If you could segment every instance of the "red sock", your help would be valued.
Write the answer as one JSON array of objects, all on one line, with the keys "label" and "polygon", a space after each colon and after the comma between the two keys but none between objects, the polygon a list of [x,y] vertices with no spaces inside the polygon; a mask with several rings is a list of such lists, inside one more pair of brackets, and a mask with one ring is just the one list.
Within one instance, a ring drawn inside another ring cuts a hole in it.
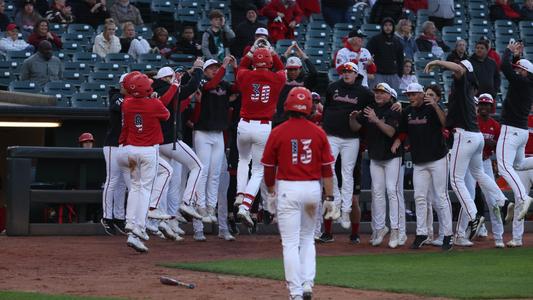
[{"label": "red sock", "polygon": [[352,221],[351,226],[351,234],[353,235],[358,234],[359,228],[360,223],[353,223]]},{"label": "red sock", "polygon": [[325,233],[330,234],[332,234],[332,220],[324,220],[325,232]]}]

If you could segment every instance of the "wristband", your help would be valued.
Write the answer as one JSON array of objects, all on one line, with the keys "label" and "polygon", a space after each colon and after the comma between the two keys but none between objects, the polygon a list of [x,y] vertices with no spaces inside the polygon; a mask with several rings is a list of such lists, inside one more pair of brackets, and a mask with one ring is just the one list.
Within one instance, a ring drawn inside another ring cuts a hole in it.
[{"label": "wristband", "polygon": [[334,201],[334,196],[325,196],[325,201]]}]

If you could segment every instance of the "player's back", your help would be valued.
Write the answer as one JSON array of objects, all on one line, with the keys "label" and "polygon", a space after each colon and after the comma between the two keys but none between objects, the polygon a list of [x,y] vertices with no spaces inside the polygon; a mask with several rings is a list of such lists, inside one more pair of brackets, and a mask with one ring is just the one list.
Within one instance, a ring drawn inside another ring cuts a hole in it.
[{"label": "player's back", "polygon": [[159,99],[139,98],[127,97],[122,105],[123,119],[123,130],[127,130],[127,137],[125,143],[126,145],[141,146],[150,146],[159,144],[163,142],[162,129],[161,131],[160,121],[168,119],[170,114]]},{"label": "player's back", "polygon": [[285,84],[286,76],[283,71],[274,72],[264,69],[260,69],[258,70],[239,70],[237,77],[238,86],[242,96],[241,117],[252,120],[271,120],[274,114],[281,90]]}]

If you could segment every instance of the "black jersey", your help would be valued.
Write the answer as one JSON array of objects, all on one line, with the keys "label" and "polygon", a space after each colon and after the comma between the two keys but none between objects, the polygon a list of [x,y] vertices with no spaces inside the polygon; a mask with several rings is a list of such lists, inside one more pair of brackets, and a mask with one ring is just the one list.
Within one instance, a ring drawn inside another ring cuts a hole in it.
[{"label": "black jersey", "polygon": [[104,146],[118,147],[118,142],[122,127],[122,120],[121,107],[124,100],[122,95],[119,89],[114,88],[109,91],[109,125],[107,133],[104,142]]},{"label": "black jersey", "polygon": [[[373,123],[368,122],[367,118],[361,116],[360,121],[366,129],[366,137],[367,147],[370,159],[377,160],[389,160],[393,158],[402,156],[402,150],[400,149],[395,153],[391,153],[391,147],[395,140],[395,136],[391,137],[388,136]],[[377,117],[382,120],[387,124],[393,127],[397,132],[401,116],[400,112],[394,111],[391,109],[392,103],[390,102],[382,106],[378,106],[375,102],[368,106],[373,108]]]},{"label": "black jersey", "polygon": [[475,75],[471,72],[466,72],[460,79],[454,78],[451,95],[450,94],[448,105],[448,111],[446,119],[446,128],[461,128],[467,131],[475,132],[479,132],[479,128],[477,123],[476,106],[474,99],[474,94],[473,90],[476,82]]}]

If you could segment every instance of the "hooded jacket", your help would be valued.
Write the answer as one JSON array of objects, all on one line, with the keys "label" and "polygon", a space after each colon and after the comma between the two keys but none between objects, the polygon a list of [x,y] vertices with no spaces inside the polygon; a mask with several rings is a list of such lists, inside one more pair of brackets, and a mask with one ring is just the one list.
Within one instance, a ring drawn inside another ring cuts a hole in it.
[{"label": "hooded jacket", "polygon": [[480,60],[474,53],[469,60],[472,64],[477,79],[479,84],[478,94],[487,93],[491,94],[495,99],[500,87],[501,80],[499,71],[495,61],[487,56],[484,60]]},{"label": "hooded jacket", "polygon": [[[394,21],[390,18],[385,18],[382,23],[381,27],[382,27],[381,33],[376,35],[370,39],[367,45],[367,49],[374,55],[374,63],[377,65],[377,74],[396,74],[402,77],[403,69],[404,53],[402,44],[398,38],[394,33]],[[393,27],[390,34],[386,34],[383,29],[383,25],[388,22],[392,23]]]}]

